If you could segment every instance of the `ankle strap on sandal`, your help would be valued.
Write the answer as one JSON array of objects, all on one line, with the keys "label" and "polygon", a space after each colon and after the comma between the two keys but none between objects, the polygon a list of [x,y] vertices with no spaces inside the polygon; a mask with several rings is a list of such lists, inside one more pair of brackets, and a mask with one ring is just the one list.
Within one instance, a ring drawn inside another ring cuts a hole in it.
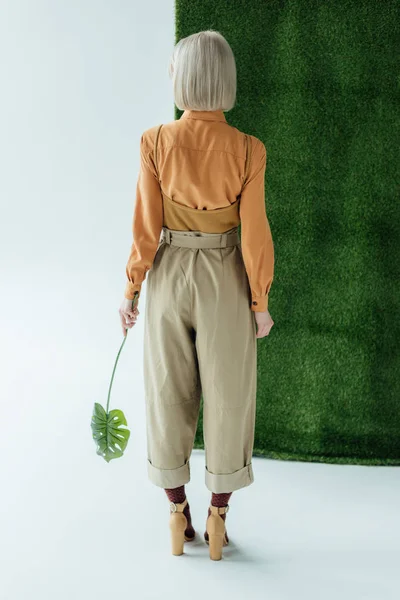
[{"label": "ankle strap on sandal", "polygon": [[171,513],[178,512],[183,512],[184,509],[188,503],[187,497],[183,503],[178,503],[170,502],[170,511]]},{"label": "ankle strap on sandal", "polygon": [[229,503],[227,506],[223,507],[218,507],[211,505],[210,504],[210,509],[212,514],[218,514],[220,515],[228,512],[230,507],[229,508]]}]

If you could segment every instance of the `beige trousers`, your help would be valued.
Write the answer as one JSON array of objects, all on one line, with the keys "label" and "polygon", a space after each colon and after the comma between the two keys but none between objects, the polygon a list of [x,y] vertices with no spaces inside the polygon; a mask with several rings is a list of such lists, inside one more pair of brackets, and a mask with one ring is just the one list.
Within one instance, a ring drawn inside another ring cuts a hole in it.
[{"label": "beige trousers", "polygon": [[203,429],[205,452],[205,484],[210,491],[217,493],[230,492],[249,485],[254,481],[252,464],[256,403],[257,355],[256,321],[251,306],[251,292],[243,260],[237,226],[223,234],[172,230],[164,227],[152,268],[148,271],[144,331],[144,378],[145,386],[148,474],[154,484],[163,488],[175,488],[190,481],[190,459],[198,421],[201,393],[203,397]]}]

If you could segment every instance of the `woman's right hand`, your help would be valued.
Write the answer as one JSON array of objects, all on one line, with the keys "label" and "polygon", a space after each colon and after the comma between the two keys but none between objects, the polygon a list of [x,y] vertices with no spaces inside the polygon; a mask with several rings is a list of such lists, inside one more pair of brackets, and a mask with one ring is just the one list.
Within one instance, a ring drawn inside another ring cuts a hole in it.
[{"label": "woman's right hand", "polygon": [[262,338],[268,335],[274,323],[268,309],[263,312],[257,311],[253,311],[257,325],[256,338]]},{"label": "woman's right hand", "polygon": [[119,314],[120,316],[123,335],[126,336],[127,330],[132,328],[136,323],[137,317],[139,314],[137,303],[133,309],[132,306],[132,300],[126,299],[128,298],[124,298],[119,309]]}]

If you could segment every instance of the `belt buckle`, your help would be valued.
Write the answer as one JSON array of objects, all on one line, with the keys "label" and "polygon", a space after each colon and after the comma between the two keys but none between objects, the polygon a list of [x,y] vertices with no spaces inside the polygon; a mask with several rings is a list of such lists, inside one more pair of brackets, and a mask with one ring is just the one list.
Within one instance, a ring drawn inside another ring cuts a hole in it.
[{"label": "belt buckle", "polygon": [[166,243],[171,244],[171,233],[169,229],[165,229],[164,231],[165,239]]}]

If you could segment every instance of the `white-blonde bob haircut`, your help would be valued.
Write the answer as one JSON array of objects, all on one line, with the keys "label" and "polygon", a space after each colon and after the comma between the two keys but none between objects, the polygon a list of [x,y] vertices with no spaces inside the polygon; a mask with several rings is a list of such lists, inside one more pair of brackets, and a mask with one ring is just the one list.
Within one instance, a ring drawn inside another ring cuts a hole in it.
[{"label": "white-blonde bob haircut", "polygon": [[173,82],[174,101],[179,110],[198,110],[203,111],[212,110],[229,110],[234,107],[236,99],[236,65],[233,51],[225,38],[218,31],[206,30],[191,35],[182,39],[176,44],[168,66],[168,73]]}]

